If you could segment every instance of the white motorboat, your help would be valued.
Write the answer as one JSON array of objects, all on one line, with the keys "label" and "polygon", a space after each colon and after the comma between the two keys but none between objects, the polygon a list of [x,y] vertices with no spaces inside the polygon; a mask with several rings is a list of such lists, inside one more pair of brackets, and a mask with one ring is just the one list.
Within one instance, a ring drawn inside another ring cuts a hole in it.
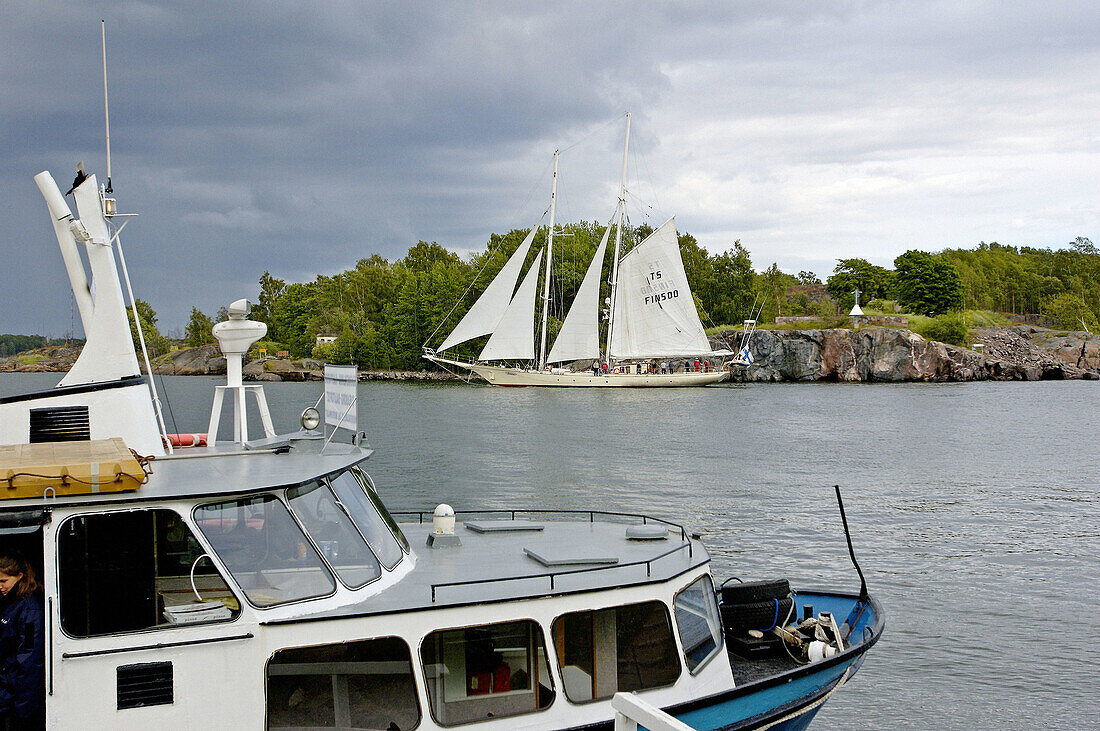
[{"label": "white motorboat", "polygon": [[[318,417],[307,409],[299,431],[277,435],[260,386],[241,382],[241,357],[266,328],[247,319],[247,303],[233,303],[229,320],[214,327],[228,362],[227,383],[214,393],[207,446],[175,450],[158,419],[157,399],[132,347],[116,260],[120,219],[113,201],[90,174],[75,186],[76,218],[48,172],[35,177],[46,199],[88,340],[76,364],[54,390],[0,397],[0,550],[22,550],[40,573],[45,611],[43,663],[46,723],[49,728],[344,728],[397,730],[454,728],[505,729],[625,728],[676,729],[802,728],[857,668],[884,628],[883,611],[866,593],[792,591],[785,580],[714,587],[707,548],[687,528],[663,518],[610,512],[514,510],[456,516],[444,503],[421,513],[390,515],[363,465],[372,453],[357,437],[342,443],[317,431]],[[250,398],[258,409],[264,433],[250,439],[246,414]],[[232,433],[219,440],[223,399],[233,405]],[[77,252],[86,248],[92,282]]]}]

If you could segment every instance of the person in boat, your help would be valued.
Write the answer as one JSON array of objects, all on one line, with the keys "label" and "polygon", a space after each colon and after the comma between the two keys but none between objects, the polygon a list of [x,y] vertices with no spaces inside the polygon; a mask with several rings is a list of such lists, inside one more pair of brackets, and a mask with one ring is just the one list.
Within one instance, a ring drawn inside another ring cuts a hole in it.
[{"label": "person in boat", "polygon": [[13,554],[0,555],[0,730],[41,729],[45,726],[44,661],[44,613],[42,603],[37,594],[39,586],[32,567],[23,557]]}]

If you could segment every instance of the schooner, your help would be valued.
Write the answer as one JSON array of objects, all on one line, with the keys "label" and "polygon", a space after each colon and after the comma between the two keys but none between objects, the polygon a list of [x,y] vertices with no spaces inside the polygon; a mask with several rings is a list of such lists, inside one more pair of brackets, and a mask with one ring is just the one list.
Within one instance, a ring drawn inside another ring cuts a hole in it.
[{"label": "schooner", "polygon": [[[626,172],[631,119],[628,113],[618,200],[613,218],[615,233],[611,271],[606,346],[602,351],[599,336],[600,280],[612,225],[608,225],[549,353],[546,349],[555,222],[559,152],[555,150],[546,247],[538,252],[517,290],[516,286],[539,226],[535,225],[471,308],[437,348],[424,347],[424,357],[437,364],[465,369],[495,385],[578,387],[667,387],[705,385],[720,382],[729,375],[719,361],[731,351],[713,351],[703,329],[686,276],[673,217],[624,255],[620,256],[626,199]],[[449,349],[485,334],[490,336],[474,362],[445,356]],[[545,261],[538,354],[535,348],[536,299],[540,272]],[[591,362],[593,367],[577,371],[557,364]],[[519,367],[505,362],[528,364]]]}]

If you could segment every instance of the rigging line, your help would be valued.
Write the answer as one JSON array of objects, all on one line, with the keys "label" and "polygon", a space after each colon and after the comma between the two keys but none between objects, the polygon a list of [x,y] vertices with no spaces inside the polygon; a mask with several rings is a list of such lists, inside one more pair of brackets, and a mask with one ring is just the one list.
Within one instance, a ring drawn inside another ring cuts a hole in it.
[{"label": "rigging line", "polygon": [[164,374],[157,374],[160,375],[161,390],[164,395],[164,401],[168,410],[169,420],[172,424],[175,433],[179,433],[178,426],[174,417],[174,412],[171,406],[171,401],[166,388],[165,387]]},{"label": "rigging line", "polygon": [[618,123],[621,119],[625,117],[627,113],[625,112],[606,122],[595,127],[587,134],[583,136],[570,145],[559,148],[562,153],[575,148],[584,142],[588,140],[600,132]]},{"label": "rigging line", "polygon": [[545,164],[538,176],[531,184],[522,202],[509,217],[509,220],[521,220],[523,217],[523,212],[535,195],[537,189],[544,185],[547,171],[552,167],[552,160]]},{"label": "rigging line", "polygon": [[[639,152],[634,152],[632,156],[635,169],[642,168],[643,174],[636,174],[635,180],[647,181],[652,190],[653,203],[647,206],[658,213],[664,212],[657,195],[657,189],[653,182],[656,178],[649,165],[648,157]],[[637,196],[638,200],[641,201],[641,197]]]},{"label": "rigging line", "polygon": [[[491,255],[500,249],[503,245],[503,236],[500,242],[496,248],[488,250],[481,267],[461,296],[457,298],[453,306],[441,320],[422,346],[427,347],[428,343],[432,341],[439,331],[448,320],[458,306],[469,293],[477,282],[479,278],[484,272],[492,257]],[[534,228],[540,227],[543,219],[549,211],[549,206],[541,215]]]}]

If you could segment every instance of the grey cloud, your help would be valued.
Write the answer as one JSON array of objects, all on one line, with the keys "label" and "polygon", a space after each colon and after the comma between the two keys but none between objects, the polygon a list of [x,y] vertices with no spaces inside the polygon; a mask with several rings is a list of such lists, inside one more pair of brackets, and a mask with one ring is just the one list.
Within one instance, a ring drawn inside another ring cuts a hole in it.
[{"label": "grey cloud", "polygon": [[436,240],[458,251],[480,248],[490,232],[530,225],[546,205],[550,152],[563,146],[563,208],[571,218],[604,219],[617,177],[622,112],[632,109],[641,215],[677,214],[679,224],[716,252],[740,238],[761,268],[776,260],[789,271],[860,254],[886,264],[905,248],[971,245],[979,239],[1048,245],[1097,232],[1097,205],[1082,189],[1095,178],[1099,141],[1092,129],[1100,106],[1100,9],[1082,2],[965,4],[945,2],[427,3],[366,2],[230,4],[189,2],[48,2],[5,10],[0,63],[0,182],[10,203],[0,218],[0,245],[11,264],[0,272],[7,305],[0,331],[63,333],[71,318],[63,271],[32,176],[47,167],[65,184],[79,159],[104,176],[98,19],[108,19],[114,181],[122,209],[142,213],[123,234],[135,287],[170,327],[181,327],[193,304],[210,313],[227,300],[253,293],[264,269],[292,281],[341,270],[372,253],[397,258],[419,239]]}]

